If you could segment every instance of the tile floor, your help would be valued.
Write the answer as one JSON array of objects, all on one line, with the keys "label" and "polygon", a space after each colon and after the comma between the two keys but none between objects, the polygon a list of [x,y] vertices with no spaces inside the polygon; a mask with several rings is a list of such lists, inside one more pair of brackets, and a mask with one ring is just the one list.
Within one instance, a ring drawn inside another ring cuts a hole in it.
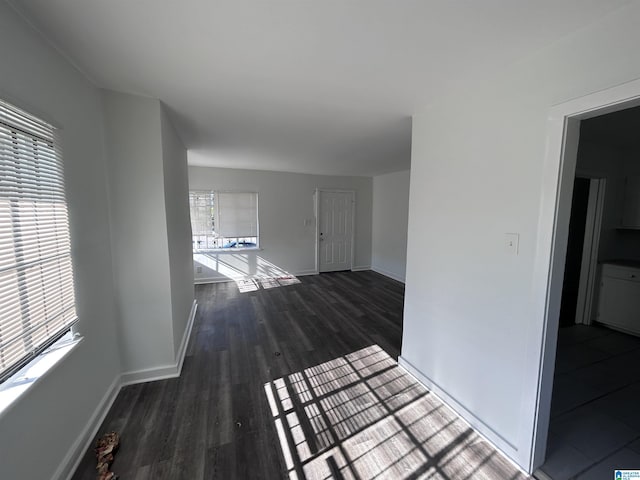
[{"label": "tile floor", "polygon": [[640,469],[640,337],[626,335],[603,327],[577,325],[560,329],[559,334],[551,412],[551,419],[546,462],[541,468],[542,473],[554,480],[581,479],[613,479],[613,469]]}]

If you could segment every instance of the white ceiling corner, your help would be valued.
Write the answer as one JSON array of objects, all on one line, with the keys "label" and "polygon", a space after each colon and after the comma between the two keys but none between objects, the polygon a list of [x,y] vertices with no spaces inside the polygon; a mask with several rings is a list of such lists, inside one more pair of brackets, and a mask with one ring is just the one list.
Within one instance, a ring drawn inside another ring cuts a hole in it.
[{"label": "white ceiling corner", "polygon": [[406,169],[410,166],[411,116],[445,93],[454,80],[487,72],[513,62],[623,5],[628,0],[482,0],[268,0],[135,0],[25,0],[14,4],[61,52],[101,87],[158,98],[168,106],[174,123],[190,152],[190,164],[328,174],[369,175]]}]

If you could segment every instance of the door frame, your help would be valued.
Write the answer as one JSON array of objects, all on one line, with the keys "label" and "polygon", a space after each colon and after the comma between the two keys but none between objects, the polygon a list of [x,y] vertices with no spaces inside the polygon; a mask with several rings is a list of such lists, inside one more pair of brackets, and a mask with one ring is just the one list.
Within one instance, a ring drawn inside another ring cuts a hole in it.
[{"label": "door frame", "polygon": [[534,413],[529,468],[531,473],[544,463],[547,442],[556,353],[558,324],[566,254],[569,222],[576,165],[580,121],[586,119],[640,105],[640,79],[629,82],[574,99],[551,107],[547,124],[547,135],[534,263],[532,314],[541,321],[535,322],[531,334],[540,339],[538,347],[527,353],[536,356],[532,360],[537,362],[537,383],[533,408]]},{"label": "door frame", "polygon": [[314,206],[316,219],[315,224],[315,270],[316,274],[320,274],[320,264],[320,243],[319,239],[320,235],[319,225],[320,219],[320,204],[319,197],[322,192],[329,193],[350,193],[352,198],[351,232],[350,264],[349,269],[353,269],[355,249],[355,223],[356,201],[356,194],[355,190],[328,188],[316,188],[314,194]]},{"label": "door frame", "polygon": [[576,324],[591,325],[594,295],[597,274],[597,265],[606,187],[606,178],[595,178],[577,173],[576,178],[585,178],[590,180],[586,222],[579,282],[575,321]]}]

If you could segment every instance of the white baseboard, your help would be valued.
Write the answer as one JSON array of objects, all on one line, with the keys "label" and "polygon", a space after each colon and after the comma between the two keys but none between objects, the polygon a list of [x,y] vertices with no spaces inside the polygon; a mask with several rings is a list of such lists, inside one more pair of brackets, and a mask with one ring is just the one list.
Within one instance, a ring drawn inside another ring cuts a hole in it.
[{"label": "white baseboard", "polygon": [[499,452],[516,467],[525,473],[525,471],[515,460],[518,456],[518,451],[516,447],[476,416],[436,383],[424,375],[409,362],[404,357],[400,356],[397,364],[410,374],[419,382],[423,384],[430,392],[434,394],[447,406],[473,429],[477,433],[488,442]]},{"label": "white baseboard", "polygon": [[198,305],[194,299],[189,317],[177,355],[175,364],[166,366],[123,373],[115,378],[79,436],[63,459],[52,478],[56,480],[70,480],[98,431],[123,386],[170,378],[174,378],[180,376]]},{"label": "white baseboard", "polygon": [[193,326],[197,310],[197,303],[194,298],[192,305],[186,327],[176,356],[178,376],[182,373],[181,372],[184,361],[189,340]]},{"label": "white baseboard", "polygon": [[167,379],[179,377],[178,369],[176,364],[171,364],[163,366],[127,372],[124,372],[121,376],[121,386],[127,386],[135,384]]},{"label": "white baseboard", "polygon": [[371,270],[371,266],[370,265],[366,266],[366,265],[364,266],[353,266],[351,269],[351,271],[367,271]]},{"label": "white baseboard", "polygon": [[117,375],[94,411],[86,425],[61,462],[52,477],[55,480],[71,479],[84,455],[95,437],[107,414],[111,408],[121,388],[120,380],[120,376]]},{"label": "white baseboard", "polygon": [[175,363],[173,364],[128,372],[124,372],[121,376],[121,386],[126,386],[134,384],[160,380],[179,377],[181,372],[189,336],[193,325],[197,308],[197,302],[194,300],[183,338],[177,354]]},{"label": "white baseboard", "polygon": [[318,275],[320,271],[316,270],[303,270],[305,271],[300,271],[295,273],[295,276],[301,276]]},{"label": "white baseboard", "polygon": [[194,283],[195,285],[204,284],[217,283],[234,282],[235,280],[231,278],[225,277],[216,277],[214,278],[206,278],[194,279]]},{"label": "white baseboard", "polygon": [[400,276],[388,271],[381,269],[377,267],[374,266],[370,269],[375,272],[385,276],[402,283],[404,284],[405,282],[405,278],[401,277]]}]

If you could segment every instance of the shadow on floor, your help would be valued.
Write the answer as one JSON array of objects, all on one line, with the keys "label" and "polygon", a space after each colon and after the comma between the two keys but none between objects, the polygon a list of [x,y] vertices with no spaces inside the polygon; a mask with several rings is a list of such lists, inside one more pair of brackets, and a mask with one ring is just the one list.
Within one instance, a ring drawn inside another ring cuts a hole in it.
[{"label": "shadow on floor", "polygon": [[400,479],[427,478],[447,480],[489,479],[522,479],[527,478],[514,467],[439,400],[397,365],[395,361],[376,344],[366,348],[265,384],[265,391],[277,431],[289,479]]},{"label": "shadow on floor", "polygon": [[[114,430],[120,433],[121,445],[111,469],[122,479],[132,480],[265,479],[406,479],[427,478],[445,480],[476,479],[506,480],[526,478],[397,364],[402,334],[403,285],[373,272],[345,272],[305,277],[277,288],[242,289],[234,282],[196,286],[198,309],[181,375],[175,378],[128,386],[121,390],[97,435]],[[73,479],[95,479],[95,455],[90,447],[79,465]]]}]

